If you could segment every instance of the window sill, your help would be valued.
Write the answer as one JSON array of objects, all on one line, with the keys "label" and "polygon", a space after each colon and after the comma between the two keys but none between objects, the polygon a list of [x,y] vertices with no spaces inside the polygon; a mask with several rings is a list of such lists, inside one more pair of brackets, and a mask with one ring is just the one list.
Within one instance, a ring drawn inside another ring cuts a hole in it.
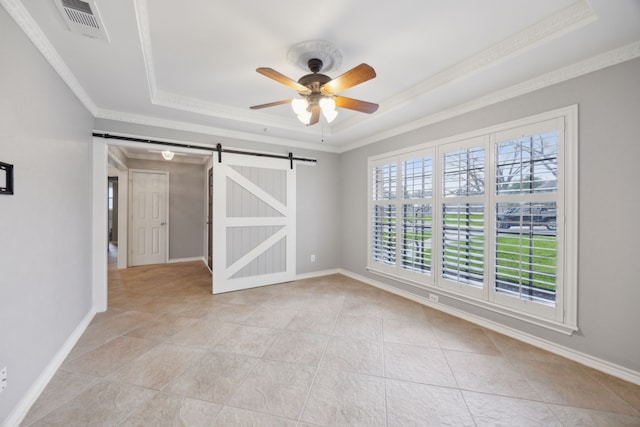
[{"label": "window sill", "polygon": [[[520,312],[514,309],[483,300],[475,298],[438,287],[415,281],[386,272],[368,266],[366,270],[373,274],[401,283],[408,285],[421,290],[431,292],[487,310],[521,321],[531,324],[569,336],[578,331],[578,327],[562,323],[549,319],[539,317],[531,314]],[[419,294],[415,294],[418,302],[436,309],[441,309],[444,304],[438,303],[433,303]],[[393,285],[386,284],[388,287]]]}]

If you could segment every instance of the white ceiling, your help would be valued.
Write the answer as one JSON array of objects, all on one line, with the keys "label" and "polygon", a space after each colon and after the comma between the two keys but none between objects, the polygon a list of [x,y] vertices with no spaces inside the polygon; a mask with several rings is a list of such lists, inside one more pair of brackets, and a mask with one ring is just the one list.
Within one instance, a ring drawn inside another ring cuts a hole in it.
[{"label": "white ceiling", "polygon": [[[0,0],[0,1],[95,117],[202,132],[215,135],[341,152],[611,65],[640,56],[640,0],[535,0],[404,0],[374,3],[366,0],[281,0],[273,3],[260,0],[193,0],[186,2],[163,0],[95,0],[110,40],[98,40],[70,32],[53,0]],[[346,96],[380,104],[379,110],[371,115],[341,109],[338,118],[330,125],[323,121],[309,128],[299,122],[288,105],[253,111],[248,106],[295,97],[296,92],[255,72],[256,67],[270,67],[296,80],[308,72],[287,61],[288,48],[301,42],[316,39],[330,41],[343,56],[341,68],[326,73],[334,78],[362,62],[372,65],[378,77],[341,93]]]}]

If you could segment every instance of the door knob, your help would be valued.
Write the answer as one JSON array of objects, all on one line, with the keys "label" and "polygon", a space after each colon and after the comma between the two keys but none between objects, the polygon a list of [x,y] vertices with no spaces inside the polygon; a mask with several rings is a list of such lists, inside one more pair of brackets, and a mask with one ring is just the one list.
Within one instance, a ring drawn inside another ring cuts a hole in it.
[{"label": "door knob", "polygon": [[160,225],[162,226],[166,224],[166,222],[161,222]]}]

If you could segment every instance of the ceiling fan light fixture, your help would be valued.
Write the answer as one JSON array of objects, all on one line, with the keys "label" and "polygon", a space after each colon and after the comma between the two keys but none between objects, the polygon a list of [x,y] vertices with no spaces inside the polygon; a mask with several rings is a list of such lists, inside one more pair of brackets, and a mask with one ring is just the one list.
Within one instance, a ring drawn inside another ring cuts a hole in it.
[{"label": "ceiling fan light fixture", "polygon": [[308,100],[305,98],[298,98],[292,100],[291,103],[292,108],[294,112],[298,115],[304,114],[307,113],[310,115],[307,110],[308,110],[309,104]]},{"label": "ceiling fan light fixture", "polygon": [[304,124],[307,125],[309,125],[311,117],[311,112],[305,112],[297,115],[299,121]]},{"label": "ceiling fan light fixture", "polygon": [[338,115],[338,111],[336,110],[332,110],[334,111],[327,112],[324,110],[322,110],[322,112],[327,122],[327,123],[331,123],[337,116]]},{"label": "ceiling fan light fixture", "polygon": [[335,100],[331,97],[325,97],[327,96],[320,98],[319,102],[322,112],[326,114],[335,111],[336,105]]},{"label": "ceiling fan light fixture", "polygon": [[166,150],[161,152],[162,156],[165,160],[172,160],[174,156],[175,153],[171,151]]}]

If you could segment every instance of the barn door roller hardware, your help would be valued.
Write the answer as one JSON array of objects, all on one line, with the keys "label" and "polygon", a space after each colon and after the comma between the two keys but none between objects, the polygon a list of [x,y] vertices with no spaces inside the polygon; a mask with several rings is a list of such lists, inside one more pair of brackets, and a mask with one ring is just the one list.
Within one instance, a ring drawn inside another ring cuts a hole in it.
[{"label": "barn door roller hardware", "polygon": [[125,136],[113,135],[106,133],[98,133],[94,132],[92,135],[96,137],[144,143],[174,147],[188,148],[218,152],[218,162],[222,163],[222,154],[227,153],[279,159],[288,160],[290,163],[291,170],[293,167],[294,161],[317,163],[316,159],[294,156],[292,152],[289,152],[288,155],[282,155],[247,151],[223,148],[222,144],[218,143],[215,148],[208,146],[193,145],[185,143],[170,142],[139,138],[129,137]]}]

